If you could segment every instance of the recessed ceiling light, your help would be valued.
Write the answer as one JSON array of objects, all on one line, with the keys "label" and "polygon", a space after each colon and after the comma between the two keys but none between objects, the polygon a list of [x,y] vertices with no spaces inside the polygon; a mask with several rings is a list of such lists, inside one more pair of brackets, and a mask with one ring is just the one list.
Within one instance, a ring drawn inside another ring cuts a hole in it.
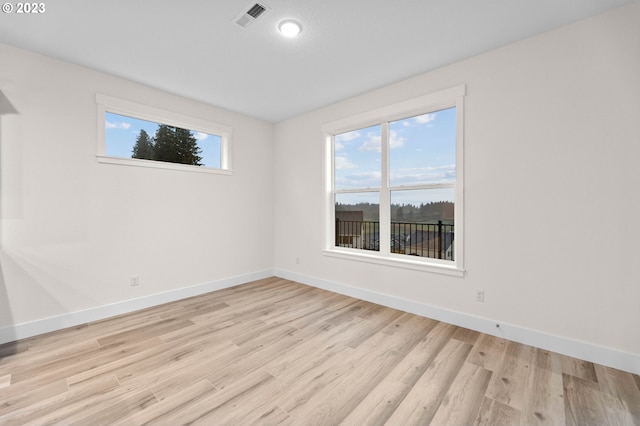
[{"label": "recessed ceiling light", "polygon": [[302,27],[300,23],[294,20],[282,20],[278,25],[278,29],[280,33],[287,37],[295,37],[301,33]]}]

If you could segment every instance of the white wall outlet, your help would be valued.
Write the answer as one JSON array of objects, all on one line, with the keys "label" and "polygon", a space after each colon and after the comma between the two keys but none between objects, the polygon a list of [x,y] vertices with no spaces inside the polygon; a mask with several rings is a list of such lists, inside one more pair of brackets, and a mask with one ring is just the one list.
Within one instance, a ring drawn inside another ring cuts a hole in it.
[{"label": "white wall outlet", "polygon": [[131,286],[138,286],[139,284],[139,276],[137,275],[132,275],[130,281]]},{"label": "white wall outlet", "polygon": [[476,289],[475,292],[475,300],[478,302],[484,302],[484,290],[478,289]]}]

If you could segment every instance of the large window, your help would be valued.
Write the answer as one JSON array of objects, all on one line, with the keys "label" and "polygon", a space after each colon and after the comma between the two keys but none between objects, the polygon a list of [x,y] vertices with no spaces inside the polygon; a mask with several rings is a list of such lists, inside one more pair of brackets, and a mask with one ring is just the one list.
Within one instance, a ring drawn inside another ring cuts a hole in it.
[{"label": "large window", "polygon": [[327,124],[323,129],[327,139],[327,199],[326,254],[394,265],[457,274],[462,274],[462,122],[464,85]]},{"label": "large window", "polygon": [[223,125],[103,95],[97,95],[99,132],[98,160],[102,162],[138,166],[215,173],[229,174],[231,170],[230,149],[231,128]]}]

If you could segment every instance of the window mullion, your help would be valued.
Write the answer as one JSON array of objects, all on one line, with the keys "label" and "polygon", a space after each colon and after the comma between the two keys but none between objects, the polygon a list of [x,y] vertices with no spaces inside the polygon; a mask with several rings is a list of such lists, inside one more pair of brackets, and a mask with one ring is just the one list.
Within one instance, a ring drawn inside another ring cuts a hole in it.
[{"label": "window mullion", "polygon": [[380,220],[380,253],[387,256],[390,252],[390,220],[391,216],[389,182],[389,123],[384,121],[381,125],[381,177],[380,200],[380,210],[379,214]]}]

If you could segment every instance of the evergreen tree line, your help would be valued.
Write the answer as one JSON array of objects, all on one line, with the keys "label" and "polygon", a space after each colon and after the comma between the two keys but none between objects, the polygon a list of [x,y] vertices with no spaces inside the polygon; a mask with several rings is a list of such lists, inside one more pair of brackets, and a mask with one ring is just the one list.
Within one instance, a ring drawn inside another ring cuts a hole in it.
[{"label": "evergreen tree line", "polygon": [[152,139],[145,130],[141,130],[132,151],[132,158],[143,159],[202,166],[201,149],[198,147],[197,142],[191,130],[184,129],[163,124],[159,124],[154,137]]},{"label": "evergreen tree line", "polygon": [[[453,223],[454,219],[454,203],[446,201],[440,201],[440,202],[422,203],[418,206],[407,204],[391,204],[391,217],[393,222],[424,223],[436,223],[440,220],[446,223]],[[335,204],[336,211],[363,211],[365,221],[379,221],[379,205],[370,203],[347,204],[337,203]]]}]

